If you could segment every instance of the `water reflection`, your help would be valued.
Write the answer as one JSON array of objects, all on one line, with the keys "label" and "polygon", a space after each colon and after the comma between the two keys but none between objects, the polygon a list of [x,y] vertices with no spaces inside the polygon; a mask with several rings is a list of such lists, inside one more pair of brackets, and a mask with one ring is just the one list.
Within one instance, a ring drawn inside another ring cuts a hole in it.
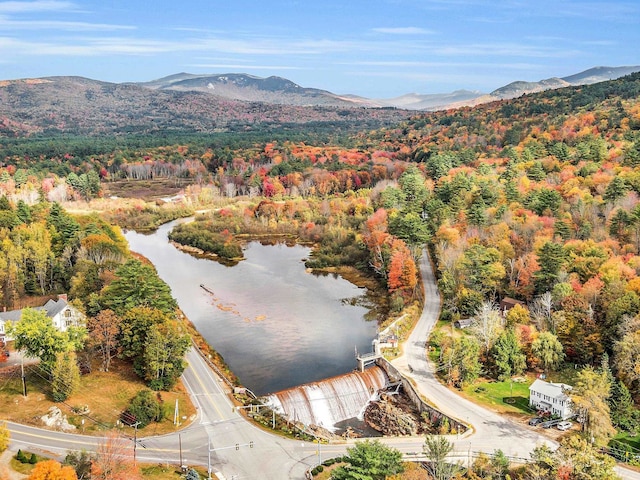
[{"label": "water reflection", "polygon": [[236,266],[228,267],[211,260],[194,257],[178,250],[167,242],[167,234],[175,223],[171,223],[160,228],[154,235],[144,235],[129,231],[126,236],[132,250],[141,253],[153,262],[162,278],[168,283],[181,308],[209,343],[220,353],[243,384],[259,395],[349,372],[355,368],[354,350],[369,352],[376,332],[376,321],[366,321],[371,314],[365,291],[336,275],[315,276],[306,272],[303,261],[310,253],[310,248],[297,245],[249,243],[244,251],[245,259]]}]

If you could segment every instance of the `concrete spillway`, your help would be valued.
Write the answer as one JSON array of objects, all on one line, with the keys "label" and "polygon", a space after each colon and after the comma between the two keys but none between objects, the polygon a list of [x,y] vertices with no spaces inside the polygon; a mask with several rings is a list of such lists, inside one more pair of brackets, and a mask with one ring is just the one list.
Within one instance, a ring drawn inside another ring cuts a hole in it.
[{"label": "concrete spillway", "polygon": [[275,410],[292,421],[297,421],[307,425],[316,425],[334,431],[336,423],[353,418],[360,417],[369,401],[376,396],[378,391],[388,385],[389,381],[387,376],[383,369],[373,366],[362,372],[355,372],[288,389],[269,395],[265,401]]}]

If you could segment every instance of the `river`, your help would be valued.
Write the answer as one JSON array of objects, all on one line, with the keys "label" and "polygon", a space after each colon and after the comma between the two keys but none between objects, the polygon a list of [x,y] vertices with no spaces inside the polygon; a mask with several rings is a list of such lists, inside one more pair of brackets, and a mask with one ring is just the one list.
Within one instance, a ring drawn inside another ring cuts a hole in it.
[{"label": "river", "polygon": [[[376,322],[365,319],[370,309],[363,305],[366,291],[336,275],[314,275],[306,271],[303,260],[311,254],[306,246],[266,245],[251,241],[244,249],[245,259],[231,268],[209,259],[197,258],[169,244],[167,234],[178,221],[162,225],[154,234],[145,235],[130,231],[125,234],[131,250],[142,254],[154,264],[160,277],[169,285],[180,307],[211,346],[223,356],[226,362],[242,383],[256,394],[260,395],[350,372],[356,367],[354,351],[369,352],[376,333]],[[213,294],[206,292],[200,285],[206,286]]]}]

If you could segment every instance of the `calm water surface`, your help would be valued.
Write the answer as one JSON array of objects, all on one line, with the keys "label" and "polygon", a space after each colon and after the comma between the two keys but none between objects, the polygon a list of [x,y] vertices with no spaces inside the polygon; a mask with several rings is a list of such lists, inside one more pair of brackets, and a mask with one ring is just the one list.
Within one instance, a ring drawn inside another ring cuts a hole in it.
[{"label": "calm water surface", "polygon": [[[130,231],[125,235],[132,250],[146,256],[156,267],[160,276],[170,287],[181,308],[205,338],[222,356],[243,384],[259,395],[349,372],[356,367],[354,351],[369,352],[376,332],[376,322],[364,319],[369,310],[362,305],[366,291],[337,276],[317,276],[306,272],[303,261],[310,253],[310,249],[302,246],[266,245],[251,241],[244,250],[245,260],[232,267],[224,266],[212,260],[196,258],[177,249],[168,243],[167,234],[176,223],[172,222],[161,227],[154,235],[143,235]],[[201,288],[201,283],[211,290],[212,295]]]}]

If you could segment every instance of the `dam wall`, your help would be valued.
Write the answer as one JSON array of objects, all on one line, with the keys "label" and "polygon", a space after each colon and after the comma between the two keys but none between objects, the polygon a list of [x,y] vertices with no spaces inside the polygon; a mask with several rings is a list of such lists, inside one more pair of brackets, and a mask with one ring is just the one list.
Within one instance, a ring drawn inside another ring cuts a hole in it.
[{"label": "dam wall", "polygon": [[361,418],[363,412],[370,400],[376,398],[379,390],[384,389],[389,383],[385,370],[377,366],[373,366],[362,372],[356,371],[346,374],[280,391],[265,397],[265,403],[289,420],[302,423],[306,425],[316,425],[331,431],[336,431],[335,424],[353,418]]},{"label": "dam wall", "polygon": [[461,422],[441,412],[434,407],[426,403],[419,394],[410,380],[406,378],[389,362],[385,359],[381,357],[376,360],[376,365],[385,371],[391,383],[401,382],[404,392],[416,407],[420,413],[425,413],[433,424],[439,422],[445,417],[448,421],[452,432],[457,432],[462,433],[467,431],[468,426]]}]

